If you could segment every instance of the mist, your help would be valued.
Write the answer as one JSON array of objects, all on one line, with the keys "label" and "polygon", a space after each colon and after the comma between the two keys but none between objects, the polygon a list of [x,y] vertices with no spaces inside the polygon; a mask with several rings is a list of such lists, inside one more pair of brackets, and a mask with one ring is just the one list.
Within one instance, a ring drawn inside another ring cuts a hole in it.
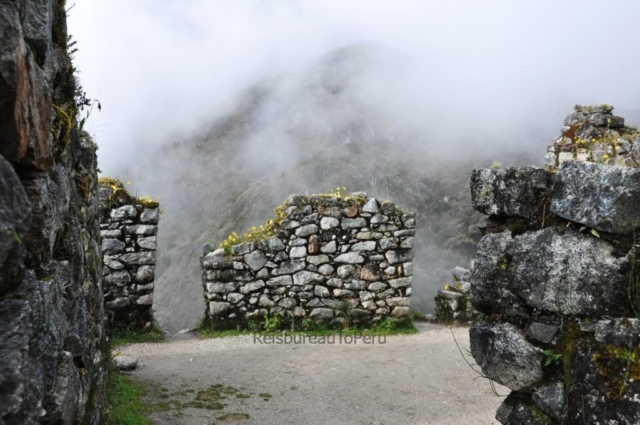
[{"label": "mist", "polygon": [[[100,100],[103,111],[93,110],[85,127],[96,139],[101,172],[133,182],[133,192],[160,198],[165,213],[160,226],[155,300],[156,317],[171,330],[195,325],[203,308],[197,259],[201,242],[218,242],[226,233],[263,220],[287,193],[324,190],[350,182],[349,188],[392,198],[416,208],[454,198],[461,217],[446,235],[438,235],[449,223],[440,220],[420,230],[425,247],[414,280],[417,299],[428,300],[442,281],[442,270],[468,259],[469,253],[456,254],[456,248],[437,249],[435,241],[447,240],[478,220],[467,204],[466,182],[471,166],[486,165],[489,160],[541,162],[546,144],[558,134],[564,118],[575,104],[611,103],[632,125],[640,115],[640,58],[637,54],[639,3],[624,1],[566,1],[560,2],[458,1],[454,2],[394,1],[152,1],[97,0],[78,3],[69,10],[69,31],[78,42],[75,63],[88,96]],[[424,211],[423,225],[436,212]],[[363,170],[346,170],[355,161]]]}]

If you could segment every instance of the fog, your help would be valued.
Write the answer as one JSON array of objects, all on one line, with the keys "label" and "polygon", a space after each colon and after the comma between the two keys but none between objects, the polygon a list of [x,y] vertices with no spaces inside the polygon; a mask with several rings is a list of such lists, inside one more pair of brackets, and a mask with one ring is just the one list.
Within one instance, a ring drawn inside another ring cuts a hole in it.
[{"label": "fog", "polygon": [[[640,109],[640,56],[638,52],[640,3],[628,1],[452,1],[448,2],[402,1],[262,1],[94,0],[76,3],[69,11],[69,31],[78,42],[75,63],[88,96],[102,102],[102,112],[93,111],[85,127],[96,139],[101,172],[132,181],[134,193],[159,197],[167,213],[160,225],[158,276],[154,306],[169,329],[193,325],[199,315],[189,311],[203,308],[195,263],[177,257],[197,255],[205,227],[215,223],[221,227],[207,236],[219,237],[227,223],[220,221],[227,206],[252,182],[297,167],[330,149],[341,149],[355,137],[365,142],[368,155],[421,157],[431,168],[481,157],[508,161],[510,154],[541,161],[545,145],[558,133],[563,119],[575,104],[612,103],[617,112],[634,122]],[[174,146],[200,143],[217,137],[223,147],[237,143],[237,151],[206,157]],[[278,203],[285,191],[336,187],[333,181],[300,180],[296,183],[270,192],[269,202]],[[236,180],[238,187],[226,193],[228,181],[212,178],[189,194],[193,182],[210,173]],[[243,119],[243,110],[251,123],[238,131],[220,131]],[[251,90],[269,92],[254,112]],[[216,197],[206,212],[193,197]],[[425,296],[432,296],[436,279],[425,278],[430,289]],[[190,298],[179,305],[169,299]],[[363,155],[356,152],[346,156],[355,159]],[[313,84],[323,81],[321,93]],[[326,92],[340,94],[327,98]]]}]

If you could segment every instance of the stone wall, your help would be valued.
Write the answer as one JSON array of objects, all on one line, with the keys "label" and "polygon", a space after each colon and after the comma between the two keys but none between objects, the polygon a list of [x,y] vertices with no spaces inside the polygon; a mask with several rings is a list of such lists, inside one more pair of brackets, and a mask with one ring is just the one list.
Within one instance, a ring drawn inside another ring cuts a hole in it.
[{"label": "stone wall", "polygon": [[640,167],[640,133],[637,128],[625,126],[624,118],[611,114],[614,108],[610,105],[604,104],[595,106],[575,106],[574,112],[568,115],[561,130],[561,135],[554,140],[547,150],[546,162],[548,166],[555,167],[568,160],[586,161],[631,167]]},{"label": "stone wall", "polygon": [[415,214],[403,211],[390,202],[380,202],[361,193],[348,196],[290,196],[279,213],[279,220],[273,224],[273,235],[263,240],[229,246],[226,253],[222,248],[212,251],[212,245],[206,245],[201,259],[206,310],[206,314],[215,324],[224,325],[281,314],[289,317],[331,322],[343,320],[345,316],[363,322],[377,321],[385,317],[402,317],[408,315],[412,286],[413,264],[413,237],[415,233]]},{"label": "stone wall", "polygon": [[102,240],[104,295],[105,305],[114,328],[141,330],[149,328],[152,324],[152,310],[158,226],[160,211],[158,202],[134,197],[127,192],[122,182],[109,178],[101,178],[99,186],[100,210],[100,224]]},{"label": "stone wall", "polygon": [[[471,180],[473,207],[490,216],[488,228],[479,245],[471,278],[471,302],[485,317],[470,328],[471,353],[486,376],[512,390],[497,412],[497,419],[504,424],[640,423],[640,337],[640,322],[633,311],[640,312],[640,281],[638,274],[636,234],[640,221],[640,169],[625,166],[633,155],[611,161],[589,162],[601,147],[594,143],[589,157],[563,161],[549,170],[526,167],[474,170]],[[621,130],[622,118],[607,118],[610,106],[577,107],[564,123],[569,125],[587,116],[586,122],[577,126],[578,137],[585,137],[603,129],[603,123]]]},{"label": "stone wall", "polygon": [[96,147],[87,134],[77,130],[78,109],[83,103],[74,75],[68,52],[64,2],[56,0],[0,1],[0,236],[0,424],[98,424],[104,421],[109,354],[103,317],[102,262],[99,241]]},{"label": "stone wall", "polygon": [[469,300],[469,294],[471,287],[470,281],[471,271],[461,267],[455,267],[452,271],[453,281],[445,285],[443,289],[438,291],[435,300],[435,319],[440,323],[455,324],[455,325],[468,323],[476,317],[477,312]]}]

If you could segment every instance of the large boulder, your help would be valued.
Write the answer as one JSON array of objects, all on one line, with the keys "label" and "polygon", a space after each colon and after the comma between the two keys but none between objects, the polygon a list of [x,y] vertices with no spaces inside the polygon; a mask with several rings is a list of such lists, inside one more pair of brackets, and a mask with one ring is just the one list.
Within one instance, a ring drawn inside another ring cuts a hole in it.
[{"label": "large boulder", "polygon": [[496,414],[496,418],[502,425],[548,425],[552,423],[550,418],[540,411],[525,394],[512,392],[504,401],[500,406]]},{"label": "large boulder", "polygon": [[480,241],[471,282],[471,301],[480,311],[524,318],[535,309],[546,312],[569,315],[615,314],[626,310],[628,303],[627,288],[628,278],[628,259],[614,256],[612,245],[601,239],[572,230],[561,228],[547,228],[540,230],[513,237],[509,231],[487,235]]},{"label": "large boulder", "polygon": [[544,199],[550,191],[553,183],[553,174],[545,170],[532,167],[513,167],[509,168],[500,168],[474,169],[471,178],[471,187],[472,205],[474,209],[484,214],[507,217],[518,217],[529,219],[540,213]]},{"label": "large boulder", "polygon": [[542,350],[529,343],[520,329],[509,323],[490,324],[486,323],[476,323],[470,329],[470,336],[471,354],[482,371],[487,377],[515,391],[530,392],[534,389],[535,384],[543,378],[542,363],[544,357]]},{"label": "large boulder", "polygon": [[621,234],[630,233],[640,225],[640,169],[578,161],[567,161],[562,164],[558,172],[553,190],[551,205],[551,212],[561,217],[601,231]]}]

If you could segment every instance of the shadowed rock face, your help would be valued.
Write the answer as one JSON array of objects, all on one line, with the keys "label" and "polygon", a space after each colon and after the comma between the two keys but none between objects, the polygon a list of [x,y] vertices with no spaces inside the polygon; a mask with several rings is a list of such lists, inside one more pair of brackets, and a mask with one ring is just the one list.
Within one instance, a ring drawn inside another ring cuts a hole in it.
[{"label": "shadowed rock face", "polygon": [[[0,2],[0,126],[0,424],[47,424],[99,424],[104,420],[108,359],[106,335],[103,321],[102,266],[99,239],[96,147],[87,135],[77,133],[74,93],[76,86],[66,48],[67,37],[63,2],[56,0],[25,0],[13,2]],[[58,111],[53,115],[54,105],[62,105]]]}]

